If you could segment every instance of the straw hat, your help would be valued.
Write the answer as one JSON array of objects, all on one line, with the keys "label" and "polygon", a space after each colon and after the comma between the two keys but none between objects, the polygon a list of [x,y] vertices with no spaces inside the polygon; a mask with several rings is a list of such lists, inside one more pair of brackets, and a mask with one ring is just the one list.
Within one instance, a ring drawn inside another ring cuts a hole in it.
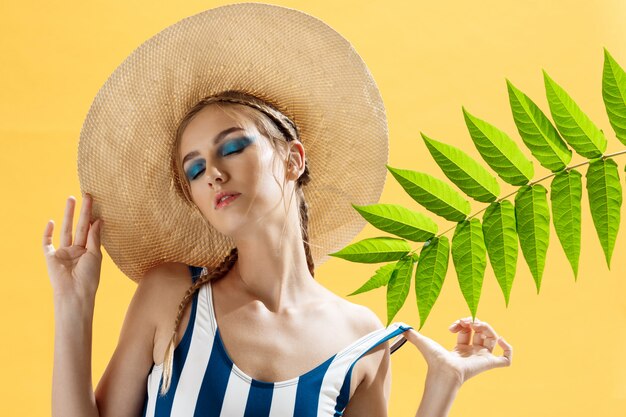
[{"label": "straw hat", "polygon": [[350,204],[364,205],[377,203],[385,183],[388,152],[388,132],[384,106],[375,82],[363,61],[347,40],[319,19],[294,9],[261,3],[239,3],[210,9],[186,18],[166,28],[140,45],[114,70],[94,98],[81,130],[78,151],[78,173],[81,191],[93,195],[93,217],[105,220],[100,241],[121,272],[137,282],[148,269],[162,262],[178,262],[211,268],[218,265],[234,246],[233,241],[216,230],[177,193],[169,163],[172,154],[175,129],[186,111],[202,98],[228,90],[242,91],[263,99],[287,115],[296,125],[306,151],[312,181],[302,189],[309,206],[309,239],[316,268],[328,259],[328,254],[346,246],[367,223]]}]

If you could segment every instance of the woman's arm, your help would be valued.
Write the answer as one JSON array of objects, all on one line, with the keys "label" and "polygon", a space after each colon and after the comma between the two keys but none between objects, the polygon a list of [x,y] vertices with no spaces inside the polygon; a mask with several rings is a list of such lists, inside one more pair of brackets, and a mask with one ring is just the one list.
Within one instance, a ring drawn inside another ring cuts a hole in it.
[{"label": "woman's arm", "polygon": [[155,309],[162,304],[163,288],[167,288],[165,282],[169,278],[156,267],[147,272],[141,280],[129,305],[116,348],[94,392],[92,386],[91,362],[92,342],[93,303],[73,302],[67,297],[61,300],[55,300],[55,320],[56,324],[52,398],[52,417],[104,417],[108,416],[121,417],[135,417],[140,414],[145,401],[147,378],[151,366],[156,324],[155,317],[159,316]]},{"label": "woman's arm", "polygon": [[[153,361],[154,342],[157,322],[162,316],[158,310],[164,308],[164,301],[169,293],[176,294],[169,282],[175,281],[160,266],[151,269],[143,276],[138,285],[127,311],[116,348],[99,382],[95,392],[95,397],[101,417],[135,417],[141,414],[147,394],[147,380]],[[170,313],[169,318],[174,315]]]},{"label": "woman's arm", "polygon": [[92,330],[94,303],[66,297],[58,299],[54,302],[55,325],[54,358],[52,385],[52,417],[99,417],[92,385],[91,362]]},{"label": "woman's arm", "polygon": [[[372,351],[369,355],[377,360],[371,362],[371,369],[368,361],[367,377],[358,386],[344,411],[343,417],[359,416],[380,417],[386,417],[391,385],[390,351],[388,341]],[[424,391],[420,405],[416,413],[416,417],[446,417],[461,385],[458,376],[441,371],[438,372],[428,369]]]},{"label": "woman's arm", "polygon": [[[511,366],[513,349],[488,323],[476,320],[472,322],[469,317],[454,322],[449,329],[453,333],[458,333],[456,346],[452,351],[448,351],[435,341],[410,328],[402,335],[409,341],[416,346],[423,355],[428,365],[427,375],[422,400],[416,413],[416,417],[446,417],[461,385],[470,378],[487,370],[499,367]],[[346,409],[344,416],[354,416],[365,415],[379,417],[386,417],[391,375],[389,364],[389,349],[387,341],[385,345],[385,354],[368,375],[375,375],[371,378],[365,378],[357,388]],[[504,356],[493,356],[493,349],[497,343],[504,349]]]},{"label": "woman's arm", "polygon": [[[456,321],[449,328],[450,332],[457,333],[457,343],[452,351],[448,351],[435,341],[412,329],[405,331],[404,336],[420,350],[428,365],[427,377],[422,401],[416,413],[416,417],[446,417],[459,389],[465,381],[485,371],[500,367],[507,367],[511,365],[512,361],[513,348],[487,323],[476,319],[472,321],[470,316]],[[496,345],[501,346],[504,352],[502,356],[493,356],[493,350]]]},{"label": "woman's arm", "polygon": [[86,194],[74,236],[72,236],[73,221],[76,199],[71,195],[67,200],[63,222],[60,230],[59,247],[55,248],[52,241],[54,229],[54,221],[47,222],[43,235],[42,245],[54,297],[55,330],[54,351],[54,362],[52,384],[52,416],[57,417],[99,417],[91,382],[91,354],[92,328],[95,297],[99,283],[102,258],[100,246],[100,230],[102,222],[98,220],[91,223],[92,198]]},{"label": "woman's arm", "polygon": [[451,375],[441,372],[428,370],[422,400],[416,413],[416,417],[443,417],[447,416],[454,400],[461,385],[459,380],[455,375]]},{"label": "woman's arm", "polygon": [[[387,341],[368,352],[359,362],[365,376],[350,399],[344,411],[343,417],[359,416],[378,417],[387,417],[392,378],[391,373],[390,343]],[[434,361],[428,368],[423,396],[416,414],[417,417],[443,417],[447,415],[461,385],[458,373],[447,371],[447,367],[438,367]],[[359,322],[366,323],[374,330],[386,328],[375,313],[365,306],[359,314]],[[411,341],[415,342],[415,338],[410,335]]]},{"label": "woman's arm", "polygon": [[[343,417],[358,417],[362,416],[375,417],[387,417],[387,410],[391,387],[390,347],[388,342],[384,342],[370,351],[365,357],[361,358],[359,363],[362,367],[362,372],[364,372],[364,377],[355,390],[344,411]],[[375,316],[374,321],[379,323],[376,328],[385,328]]]},{"label": "woman's arm", "polygon": [[43,236],[43,249],[53,290],[55,323],[54,358],[52,385],[52,417],[102,417],[106,416],[125,417],[136,417],[140,412],[145,396],[147,375],[151,364],[155,330],[155,309],[159,309],[158,277],[151,279],[143,277],[130,304],[116,350],[95,393],[93,392],[91,371],[92,329],[96,292],[99,284],[102,256],[100,245],[100,234],[101,220],[91,222],[92,197],[86,194],[74,238],[72,236],[72,222],[76,200],[72,195],[68,198],[60,236],[60,245],[56,249],[52,242],[54,227],[53,220],[47,223]]}]

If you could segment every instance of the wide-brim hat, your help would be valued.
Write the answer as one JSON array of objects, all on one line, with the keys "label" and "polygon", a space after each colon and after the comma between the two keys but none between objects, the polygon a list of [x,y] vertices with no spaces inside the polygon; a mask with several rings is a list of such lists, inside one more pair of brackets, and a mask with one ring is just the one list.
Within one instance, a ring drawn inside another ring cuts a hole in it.
[{"label": "wide-brim hat", "polygon": [[328,260],[328,254],[346,246],[367,223],[351,205],[376,204],[384,187],[388,154],[388,129],[383,101],[370,71],[350,43],[323,21],[295,9],[260,3],[238,3],[210,9],[183,19],[158,33],[140,45],[115,69],[95,96],[81,130],[78,151],[78,173],[81,191],[93,195],[93,218],[103,218],[102,244],[120,271],[137,282],[149,268],[163,262],[178,262],[211,268],[221,263],[235,245],[232,240],[215,229],[177,193],[169,163],[178,124],[186,112],[202,98],[228,90],[242,91],[265,100],[288,116],[296,124],[306,155],[312,181],[302,189],[309,207],[308,229],[312,255],[316,267]]}]

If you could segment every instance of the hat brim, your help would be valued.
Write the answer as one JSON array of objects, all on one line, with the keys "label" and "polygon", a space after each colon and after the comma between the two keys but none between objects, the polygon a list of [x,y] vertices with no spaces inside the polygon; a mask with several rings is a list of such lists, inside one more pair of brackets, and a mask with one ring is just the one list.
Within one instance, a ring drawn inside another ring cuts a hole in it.
[{"label": "hat brim", "polygon": [[232,240],[214,229],[176,193],[168,163],[177,125],[187,110],[203,97],[227,90],[241,90],[268,101],[292,119],[297,126],[306,152],[312,180],[303,190],[309,207],[309,237],[314,264],[318,266],[328,259],[328,254],[347,245],[367,223],[350,204],[364,205],[377,202],[385,183],[388,152],[387,120],[381,96],[368,68],[349,42],[321,20],[295,9],[259,3],[239,3],[211,9],[186,18],[166,28],[140,45],[117,67],[97,93],[82,126],[78,151],[78,172],[81,190],[94,196],[93,215],[106,221],[100,241],[114,262],[131,280],[138,281],[148,269],[162,262],[179,262],[210,267],[218,265],[234,246]]}]

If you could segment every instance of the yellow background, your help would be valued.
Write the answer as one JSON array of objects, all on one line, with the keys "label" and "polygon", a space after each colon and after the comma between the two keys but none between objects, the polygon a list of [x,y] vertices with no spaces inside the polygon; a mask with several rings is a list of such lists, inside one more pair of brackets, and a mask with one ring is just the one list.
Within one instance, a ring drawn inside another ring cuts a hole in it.
[{"label": "yellow background", "polygon": [[[55,246],[67,195],[75,195],[81,203],[76,168],[78,133],[93,98],[108,76],[136,46],[159,31],[185,17],[226,2],[210,1],[37,1],[3,2],[0,12],[0,115],[2,202],[0,206],[0,261],[2,333],[0,375],[0,416],[49,416],[54,332],[52,295],[40,243],[47,219],[56,221]],[[602,48],[607,47],[617,61],[626,69],[626,4],[623,0],[535,1],[330,1],[282,1],[274,3],[296,8],[320,18],[350,40],[370,68],[382,92],[390,123],[390,166],[427,172],[445,178],[426,150],[418,132],[459,147],[479,160],[462,118],[461,106],[509,133],[530,157],[513,126],[504,77],[525,92],[548,114],[541,68],[563,86],[609,137],[608,153],[624,149],[609,126],[601,96]],[[609,272],[590,215],[584,187],[581,265],[577,284],[552,228],[541,293],[537,295],[532,278],[520,251],[516,276],[508,309],[489,265],[487,269],[477,317],[488,322],[514,346],[513,367],[492,370],[468,381],[461,389],[449,416],[624,416],[626,412],[626,259],[626,231],[619,232]],[[93,379],[95,387],[114,349],[126,309],[135,287],[105,255],[95,314],[93,345]],[[389,410],[391,417],[413,416],[420,402],[425,376],[425,362],[417,350],[408,343],[392,357],[393,382]],[[451,262],[441,294],[422,332],[450,349],[456,338],[446,329],[454,320],[468,315]],[[342,297],[359,287],[378,266],[357,264],[333,258],[317,270],[317,278]],[[400,204],[424,212],[389,176],[380,202]],[[385,288],[347,298],[371,308],[386,322]],[[405,305],[394,320],[419,326],[413,286]],[[353,241],[385,234],[368,225]],[[625,157],[617,157],[623,187]],[[536,179],[547,172],[535,161]],[[472,202],[472,213],[484,207],[483,203]],[[441,230],[452,225],[437,217]],[[501,182],[503,195],[514,189]],[[572,164],[584,160],[575,154]]]}]

